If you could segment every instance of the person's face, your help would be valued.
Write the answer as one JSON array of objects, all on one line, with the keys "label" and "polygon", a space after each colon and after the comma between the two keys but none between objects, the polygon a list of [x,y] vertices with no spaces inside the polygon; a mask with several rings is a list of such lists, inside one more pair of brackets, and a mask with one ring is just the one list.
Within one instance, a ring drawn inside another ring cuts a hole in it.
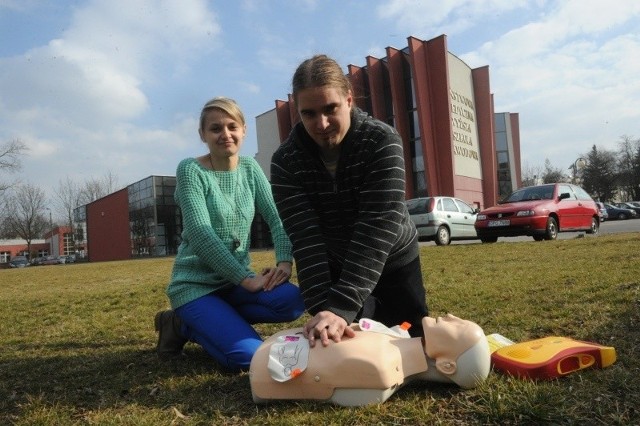
[{"label": "person's face", "polygon": [[346,95],[340,90],[330,86],[308,88],[300,91],[297,95],[296,106],[305,129],[321,150],[326,151],[336,149],[343,140],[351,124],[351,110],[353,100],[351,90]]},{"label": "person's face", "polygon": [[238,155],[246,132],[246,127],[221,110],[214,108],[206,113],[203,128],[199,131],[202,141],[207,144],[212,155],[221,158],[227,158]]}]

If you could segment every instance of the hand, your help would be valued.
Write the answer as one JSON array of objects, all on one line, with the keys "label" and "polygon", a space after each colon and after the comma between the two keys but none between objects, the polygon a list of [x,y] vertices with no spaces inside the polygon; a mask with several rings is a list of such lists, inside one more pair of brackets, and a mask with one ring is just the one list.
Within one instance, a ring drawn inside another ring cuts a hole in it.
[{"label": "hand", "polygon": [[266,268],[262,271],[262,275],[266,278],[266,282],[264,286],[264,290],[267,291],[271,290],[280,284],[284,283],[290,279],[291,275],[292,264],[289,262],[283,262],[278,263],[277,268]]},{"label": "hand", "polygon": [[303,328],[303,334],[309,341],[310,347],[314,347],[316,338],[319,338],[323,346],[327,347],[332,339],[335,343],[340,342],[343,336],[350,337],[355,337],[355,332],[347,323],[343,318],[329,311],[322,311],[306,322]]},{"label": "hand", "polygon": [[258,292],[264,288],[266,280],[266,275],[257,275],[252,277],[251,276],[244,278],[240,284],[243,288],[252,293]]}]

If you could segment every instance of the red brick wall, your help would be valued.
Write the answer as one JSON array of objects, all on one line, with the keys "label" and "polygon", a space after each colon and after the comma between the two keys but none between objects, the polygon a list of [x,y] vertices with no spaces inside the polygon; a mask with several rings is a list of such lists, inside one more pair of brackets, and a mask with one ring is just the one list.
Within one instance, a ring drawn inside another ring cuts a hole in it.
[{"label": "red brick wall", "polygon": [[131,258],[131,242],[128,209],[128,192],[125,188],[87,205],[87,240],[89,261],[99,261],[122,260]]}]

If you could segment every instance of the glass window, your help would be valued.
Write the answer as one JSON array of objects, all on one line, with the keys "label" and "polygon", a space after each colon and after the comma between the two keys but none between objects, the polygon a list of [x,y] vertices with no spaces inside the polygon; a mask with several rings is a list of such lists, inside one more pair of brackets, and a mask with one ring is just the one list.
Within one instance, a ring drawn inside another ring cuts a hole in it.
[{"label": "glass window", "polygon": [[571,200],[576,200],[577,198],[575,195],[575,194],[569,185],[560,185],[559,188],[559,195],[564,193],[568,193],[570,195],[568,199]]},{"label": "glass window", "polygon": [[449,198],[444,198],[442,199],[443,207],[443,211],[456,212],[458,212],[458,209],[453,199]]},{"label": "glass window", "polygon": [[579,200],[592,200],[591,196],[582,188],[577,186],[573,186],[573,188],[575,191]]},{"label": "glass window", "polygon": [[509,161],[507,152],[501,151],[502,152],[497,152],[498,168],[501,169],[508,169],[509,167]]},{"label": "glass window", "polygon": [[10,259],[10,252],[6,251],[2,251],[1,253],[0,251],[0,263],[7,263]]},{"label": "glass window", "polygon": [[415,170],[413,174],[414,190],[414,196],[427,196],[426,183],[425,173],[422,171],[417,172]]},{"label": "glass window", "polygon": [[497,132],[495,134],[496,150],[499,151],[506,151],[508,150],[507,137],[506,133],[504,132]]},{"label": "glass window", "polygon": [[467,204],[461,200],[455,200],[459,208],[459,209],[462,213],[473,214],[474,212],[473,208],[472,208]]},{"label": "glass window", "polygon": [[495,126],[494,131],[497,132],[506,132],[505,115],[503,114],[495,114],[494,117],[494,122]]},{"label": "glass window", "polygon": [[407,201],[407,205],[409,214],[412,215],[420,214],[425,212],[426,203],[426,199],[421,199],[417,200],[411,200]]}]

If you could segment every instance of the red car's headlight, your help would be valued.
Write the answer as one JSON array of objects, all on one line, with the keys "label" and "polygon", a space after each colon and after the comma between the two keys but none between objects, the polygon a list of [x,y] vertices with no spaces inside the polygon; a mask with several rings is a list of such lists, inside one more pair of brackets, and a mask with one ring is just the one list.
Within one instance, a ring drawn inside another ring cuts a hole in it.
[{"label": "red car's headlight", "polygon": [[516,215],[518,217],[526,217],[535,215],[535,214],[534,210],[526,210],[522,211],[518,211]]}]

